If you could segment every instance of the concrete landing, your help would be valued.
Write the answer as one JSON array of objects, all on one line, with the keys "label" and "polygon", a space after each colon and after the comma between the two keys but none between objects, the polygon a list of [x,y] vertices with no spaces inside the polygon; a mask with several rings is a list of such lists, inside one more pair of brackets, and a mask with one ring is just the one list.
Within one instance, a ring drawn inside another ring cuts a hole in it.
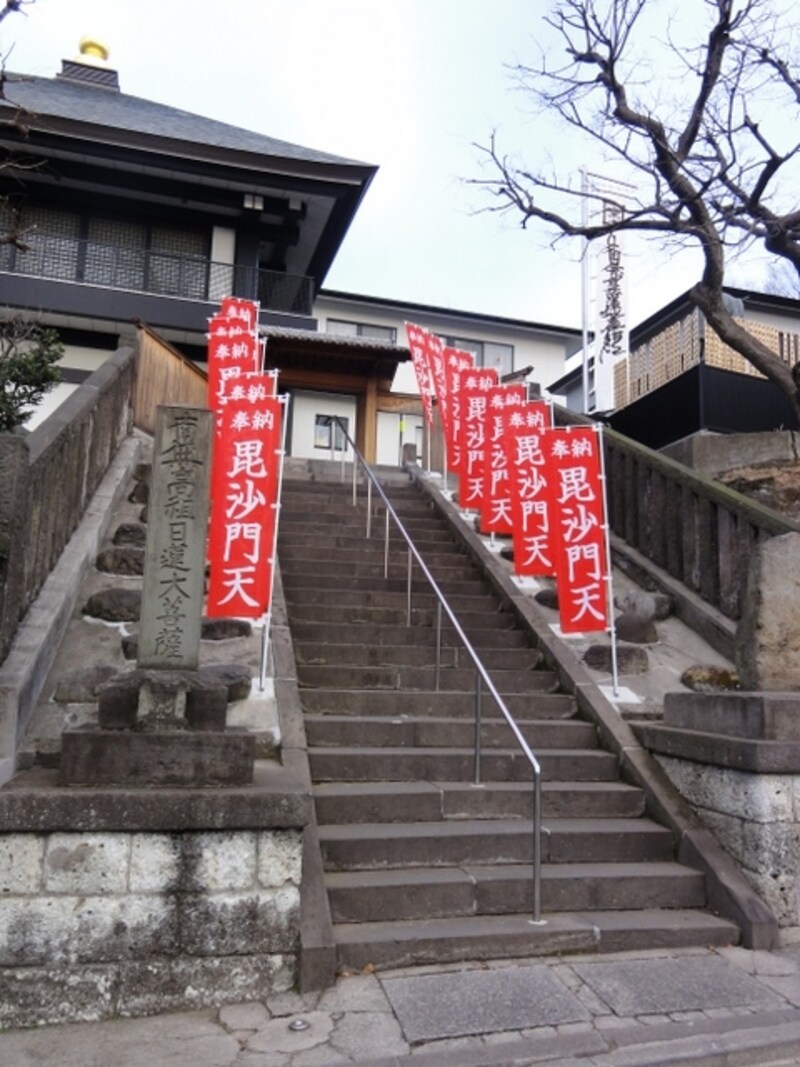
[{"label": "concrete landing", "polygon": [[605,1067],[656,1067],[675,1064],[690,1066],[800,1065],[800,945],[768,953],[735,948],[632,953],[601,957],[581,956],[420,968],[340,977],[331,990],[302,996],[292,993],[212,1010],[0,1033],[0,1063],[15,1067],[182,1067],[331,1067],[344,1064],[381,1067],[517,1067],[543,1063]]}]

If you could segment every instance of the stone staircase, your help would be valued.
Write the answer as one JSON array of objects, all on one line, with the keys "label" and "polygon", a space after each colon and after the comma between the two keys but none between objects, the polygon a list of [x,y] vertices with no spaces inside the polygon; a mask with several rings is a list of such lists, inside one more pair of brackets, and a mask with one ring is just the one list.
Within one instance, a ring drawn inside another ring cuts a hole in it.
[{"label": "stone staircase", "polygon": [[444,627],[440,691],[435,691],[435,599],[418,571],[413,577],[412,626],[406,626],[407,551],[397,532],[392,532],[389,577],[384,579],[383,508],[377,508],[370,543],[365,540],[365,498],[354,509],[349,485],[287,477],[284,482],[278,556],[295,653],[326,884],[333,919],[338,969],[384,968],[434,962],[528,956],[569,951],[614,951],[652,947],[727,944],[739,939],[736,926],[707,912],[704,874],[674,862],[672,833],[645,816],[645,794],[619,779],[616,757],[599,747],[594,725],[579,718],[573,697],[559,690],[557,676],[545,667],[535,640],[502,605],[478,567],[459,549],[445,521],[408,482],[390,484],[388,496],[541,763],[543,772],[542,924],[532,923],[532,786],[530,766],[492,700],[483,696],[482,785],[474,786],[475,672],[451,627]]}]

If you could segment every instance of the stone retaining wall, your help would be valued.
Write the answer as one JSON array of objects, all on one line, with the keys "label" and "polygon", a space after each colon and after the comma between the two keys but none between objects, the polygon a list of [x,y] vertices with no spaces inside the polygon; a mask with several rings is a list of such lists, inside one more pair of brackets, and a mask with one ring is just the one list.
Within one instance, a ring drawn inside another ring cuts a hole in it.
[{"label": "stone retaining wall", "polygon": [[298,829],[158,833],[144,832],[0,833],[0,1027],[101,1019],[119,1015],[134,1016],[253,999],[292,988],[298,976],[302,831]]},{"label": "stone retaining wall", "polygon": [[656,754],[656,758],[671,780],[724,847],[735,859],[756,891],[773,912],[779,924],[782,941],[800,941],[800,774],[778,774],[752,773]]}]

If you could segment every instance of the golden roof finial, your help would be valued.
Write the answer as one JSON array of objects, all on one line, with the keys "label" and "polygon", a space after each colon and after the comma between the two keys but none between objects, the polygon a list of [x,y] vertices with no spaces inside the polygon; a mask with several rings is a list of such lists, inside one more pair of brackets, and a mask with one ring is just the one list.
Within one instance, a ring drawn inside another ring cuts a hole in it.
[{"label": "golden roof finial", "polygon": [[82,37],[79,43],[80,57],[79,61],[85,63],[100,66],[104,66],[108,59],[110,52],[109,48],[95,36],[91,35],[87,35]]}]

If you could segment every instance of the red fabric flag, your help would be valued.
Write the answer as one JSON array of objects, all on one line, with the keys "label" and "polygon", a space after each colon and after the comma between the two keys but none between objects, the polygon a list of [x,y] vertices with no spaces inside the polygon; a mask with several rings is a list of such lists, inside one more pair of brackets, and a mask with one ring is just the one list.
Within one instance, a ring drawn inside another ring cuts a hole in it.
[{"label": "red fabric flag", "polygon": [[433,423],[432,401],[433,397],[432,371],[428,351],[428,339],[431,335],[424,328],[406,322],[405,327],[418,387],[422,403],[424,416],[429,426]]},{"label": "red fabric flag", "polygon": [[460,439],[459,443],[460,465],[456,472],[459,478],[458,502],[462,508],[477,510],[481,508],[483,497],[483,471],[488,439],[487,425],[489,406],[489,393],[498,383],[497,371],[491,368],[471,370],[464,375],[460,396]]},{"label": "red fabric flag", "polygon": [[503,415],[505,432],[503,440],[510,476],[514,572],[520,576],[553,576],[555,572],[554,532],[551,517],[552,508],[548,491],[549,474],[543,441],[545,432],[552,425],[552,409],[546,401],[530,401],[521,407],[508,409]]},{"label": "red fabric flag", "polygon": [[272,579],[281,441],[281,405],[278,398],[255,389],[251,393],[227,401],[219,414],[212,463],[212,492],[208,554],[210,566],[207,611],[208,616],[261,617],[268,609]]},{"label": "red fabric flag", "polygon": [[545,433],[545,445],[549,476],[550,501],[556,530],[556,573],[561,630],[566,633],[584,633],[609,630],[606,508],[600,451],[600,431],[595,427],[572,427],[568,429],[551,429]]},{"label": "red fabric flag", "polygon": [[229,397],[235,385],[246,375],[252,374],[258,368],[259,356],[257,337],[234,319],[216,315],[209,322],[207,357],[208,375],[208,405],[216,413]]},{"label": "red fabric flag", "polygon": [[527,399],[527,386],[523,384],[505,385],[501,384],[490,391],[487,427],[488,442],[484,462],[484,484],[480,526],[482,532],[489,533],[511,534],[513,529],[511,506],[512,486],[507,455],[503,443],[505,433],[504,418],[511,409],[521,410]]},{"label": "red fabric flag", "polygon": [[445,363],[445,377],[448,400],[448,418],[445,427],[445,444],[450,471],[457,472],[461,465],[460,444],[461,416],[461,391],[464,375],[474,368],[474,354],[453,348],[445,348],[443,352]]}]

